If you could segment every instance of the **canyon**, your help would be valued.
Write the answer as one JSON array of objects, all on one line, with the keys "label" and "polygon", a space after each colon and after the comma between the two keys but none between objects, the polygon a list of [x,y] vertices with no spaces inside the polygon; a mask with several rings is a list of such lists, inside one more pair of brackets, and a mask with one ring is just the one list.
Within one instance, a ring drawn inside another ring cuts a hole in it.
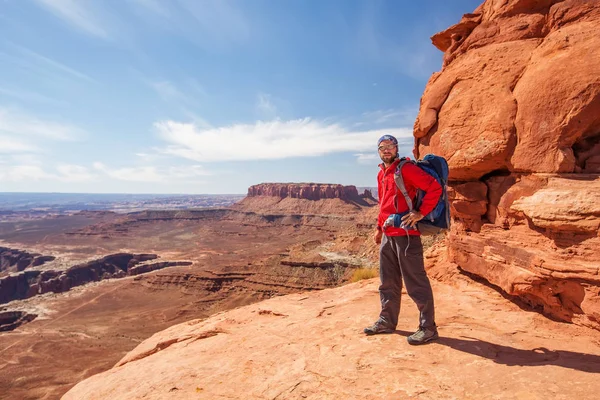
[{"label": "canyon", "polygon": [[[600,64],[593,56],[599,47],[600,3],[596,1],[559,0],[487,0],[455,25],[431,37],[434,45],[444,53],[442,69],[431,77],[422,97],[413,132],[415,157],[433,153],[446,157],[450,167],[449,196],[453,225],[447,234],[427,239],[426,266],[434,291],[440,340],[419,348],[409,347],[404,338],[416,328],[418,311],[410,300],[403,301],[399,329],[391,335],[364,336],[361,329],[373,322],[380,308],[376,278],[350,283],[353,272],[377,266],[378,249],[371,239],[378,208],[371,192],[358,193],[357,187],[318,183],[262,183],[250,187],[246,197],[229,207],[194,210],[147,210],[122,214],[90,211],[15,222],[15,216],[0,224],[0,280],[37,273],[26,289],[12,290],[0,308],[1,339],[0,390],[8,399],[231,398],[273,399],[336,398],[421,398],[444,399],[481,398],[593,398],[600,387],[600,206]],[[69,272],[87,266],[90,284],[66,286]],[[128,259],[116,269],[95,268],[113,257]],[[56,281],[50,290],[40,291],[43,273]]]},{"label": "canyon", "polygon": [[[171,325],[286,294],[332,288],[348,281],[354,270],[373,264],[374,246],[368,243],[374,220],[363,215],[374,207],[346,203],[340,199],[307,200],[297,198],[294,213],[260,213],[246,205],[196,210],[152,210],[120,214],[103,211],[82,211],[71,215],[0,223],[3,269],[0,279],[0,355],[9,362],[1,364],[0,389],[6,399],[58,398],[78,381],[109,368],[145,338]],[[312,202],[317,212],[329,200],[343,202],[353,210],[327,214],[301,212],[308,206],[303,201]],[[262,201],[269,202],[270,196],[258,196]]]},{"label": "canyon", "polygon": [[[50,292],[59,293],[67,291],[74,287],[105,279],[118,278],[147,272],[173,266],[184,265],[190,265],[192,262],[167,262],[145,263],[144,262],[157,259],[157,254],[138,254],[118,253],[82,264],[73,266],[63,271],[49,270],[29,270],[22,273],[0,278],[0,304],[6,303],[15,300],[23,299]],[[52,256],[37,257],[36,260],[43,259],[56,259]],[[37,266],[33,262],[31,266]],[[18,249],[13,252],[19,253]]]}]

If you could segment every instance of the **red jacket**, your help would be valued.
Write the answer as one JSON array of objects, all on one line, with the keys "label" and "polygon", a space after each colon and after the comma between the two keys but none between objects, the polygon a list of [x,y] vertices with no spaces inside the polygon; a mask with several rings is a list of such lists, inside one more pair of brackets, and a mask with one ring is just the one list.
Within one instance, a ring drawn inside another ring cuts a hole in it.
[{"label": "red jacket", "polygon": [[[408,211],[408,206],[403,195],[397,187],[394,178],[394,174],[400,161],[398,158],[386,169],[384,163],[380,164],[381,169],[378,174],[378,193],[380,210],[377,223],[378,230],[382,230],[383,225],[385,221],[391,214],[402,213]],[[409,196],[415,200],[417,189],[422,189],[425,193],[419,211],[421,214],[426,215],[434,209],[442,193],[442,189],[439,183],[434,178],[412,163],[405,163],[401,171],[404,183]],[[382,231],[389,236],[406,236],[407,232],[401,228],[389,227]],[[408,235],[420,235],[419,231],[408,229]]]}]

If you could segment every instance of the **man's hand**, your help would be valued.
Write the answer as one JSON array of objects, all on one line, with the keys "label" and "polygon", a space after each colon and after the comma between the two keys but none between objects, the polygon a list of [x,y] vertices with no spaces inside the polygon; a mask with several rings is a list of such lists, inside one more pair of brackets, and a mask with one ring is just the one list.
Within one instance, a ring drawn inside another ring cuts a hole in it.
[{"label": "man's hand", "polygon": [[425,217],[419,212],[414,210],[409,213],[403,216],[401,220],[404,225],[414,228],[416,228],[416,223]]},{"label": "man's hand", "polygon": [[376,244],[381,244],[382,237],[383,233],[382,231],[376,230],[376,231],[373,238]]}]

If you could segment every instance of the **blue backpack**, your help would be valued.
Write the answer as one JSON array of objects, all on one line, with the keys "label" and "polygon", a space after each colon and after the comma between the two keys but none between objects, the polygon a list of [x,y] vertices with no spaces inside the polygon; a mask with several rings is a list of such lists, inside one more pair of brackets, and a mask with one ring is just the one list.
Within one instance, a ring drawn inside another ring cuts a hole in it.
[{"label": "blue backpack", "polygon": [[435,178],[442,188],[442,194],[433,210],[417,223],[417,228],[422,235],[433,235],[444,231],[450,229],[450,209],[448,200],[447,189],[448,176],[449,172],[448,164],[445,158],[431,154],[427,154],[422,160],[415,161],[404,159],[401,160],[395,173],[395,181],[398,188],[404,196],[410,211],[419,207],[425,194],[426,193],[418,188],[416,198],[413,203],[413,201],[408,194],[402,178],[401,169],[404,164],[410,162],[416,165],[428,174]]}]

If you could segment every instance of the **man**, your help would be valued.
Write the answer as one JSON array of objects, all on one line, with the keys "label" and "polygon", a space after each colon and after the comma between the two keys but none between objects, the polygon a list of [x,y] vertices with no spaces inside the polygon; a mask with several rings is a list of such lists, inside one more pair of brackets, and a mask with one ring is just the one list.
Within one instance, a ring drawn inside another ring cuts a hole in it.
[{"label": "man", "polygon": [[[385,134],[378,141],[378,151],[382,162],[378,176],[378,189],[380,210],[377,223],[377,230],[374,235],[375,242],[380,245],[380,276],[381,284],[379,288],[381,303],[380,317],[373,325],[363,330],[368,335],[394,332],[397,325],[400,308],[400,301],[403,279],[408,294],[417,305],[420,313],[419,329],[407,338],[409,343],[414,345],[423,344],[439,338],[434,317],[434,302],[431,286],[424,268],[423,249],[419,233],[415,225],[435,207],[443,190],[436,180],[411,162],[405,163],[400,171],[408,193],[411,198],[416,198],[417,189],[422,189],[425,193],[419,209],[409,212],[409,208],[404,197],[398,189],[393,176],[400,161],[398,157],[398,143],[395,137]],[[404,214],[401,219],[402,227],[389,226],[395,214]]]}]

